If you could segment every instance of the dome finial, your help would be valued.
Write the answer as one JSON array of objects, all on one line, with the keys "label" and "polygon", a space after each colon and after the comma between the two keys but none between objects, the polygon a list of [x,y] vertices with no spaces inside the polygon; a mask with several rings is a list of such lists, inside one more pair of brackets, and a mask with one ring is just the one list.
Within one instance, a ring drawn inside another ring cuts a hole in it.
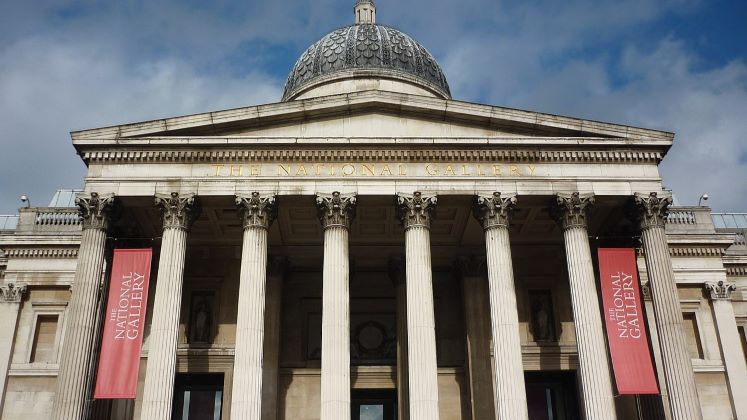
[{"label": "dome finial", "polygon": [[354,9],[356,24],[375,24],[376,20],[376,7],[373,0],[356,0],[355,4]]}]

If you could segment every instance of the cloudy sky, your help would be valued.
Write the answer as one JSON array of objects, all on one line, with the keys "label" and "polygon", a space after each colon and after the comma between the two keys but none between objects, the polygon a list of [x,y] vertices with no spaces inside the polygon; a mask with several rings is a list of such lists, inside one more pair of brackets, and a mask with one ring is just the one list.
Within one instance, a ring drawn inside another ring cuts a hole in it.
[{"label": "cloudy sky", "polygon": [[[667,130],[676,133],[675,146],[661,165],[666,187],[673,188],[681,204],[696,204],[701,193],[708,192],[713,210],[747,212],[747,2],[741,0],[458,0],[377,0],[377,20],[409,32],[437,57],[444,69],[456,99]],[[278,101],[287,72],[306,47],[332,29],[352,22],[352,0],[85,0],[4,0],[0,21],[0,213],[15,213],[21,193],[29,194],[34,205],[46,205],[55,189],[81,187],[85,169],[71,146],[69,132],[73,130]]]}]

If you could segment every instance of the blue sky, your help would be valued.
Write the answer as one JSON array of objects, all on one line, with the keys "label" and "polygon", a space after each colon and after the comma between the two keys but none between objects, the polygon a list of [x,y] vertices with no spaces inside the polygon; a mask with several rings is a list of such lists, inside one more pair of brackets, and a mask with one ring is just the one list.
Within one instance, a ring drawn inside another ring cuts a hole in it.
[{"label": "blue sky", "polygon": [[[466,0],[415,0],[411,1],[377,0],[377,21],[400,28],[415,37],[435,55],[444,69],[456,99],[674,131],[675,145],[661,166],[665,185],[675,190],[681,204],[696,204],[701,193],[709,192],[714,210],[747,212],[747,23],[747,1],[662,0],[538,0],[534,1]],[[30,194],[33,204],[46,204],[56,187],[81,187],[86,170],[72,148],[68,131],[278,101],[289,69],[305,48],[330,30],[353,22],[352,0],[289,1],[168,0],[4,1],[0,23],[0,213],[15,213],[20,194]]]}]

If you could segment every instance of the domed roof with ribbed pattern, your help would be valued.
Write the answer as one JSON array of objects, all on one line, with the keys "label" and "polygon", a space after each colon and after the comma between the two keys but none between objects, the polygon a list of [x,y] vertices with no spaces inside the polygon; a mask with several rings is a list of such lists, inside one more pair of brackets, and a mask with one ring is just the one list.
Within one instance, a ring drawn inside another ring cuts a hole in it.
[{"label": "domed roof with ribbed pattern", "polygon": [[388,79],[403,81],[425,89],[442,98],[451,98],[450,89],[444,73],[432,55],[421,45],[410,36],[394,28],[373,23],[359,23],[340,28],[326,35],[306,50],[297,61],[287,80],[283,96],[283,101],[291,100],[313,87],[339,80],[366,77]]}]

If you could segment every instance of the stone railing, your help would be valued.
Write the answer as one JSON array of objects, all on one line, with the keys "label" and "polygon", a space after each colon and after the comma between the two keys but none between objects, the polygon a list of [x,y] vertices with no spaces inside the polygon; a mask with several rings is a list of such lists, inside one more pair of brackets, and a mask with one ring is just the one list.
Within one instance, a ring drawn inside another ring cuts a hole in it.
[{"label": "stone railing", "polygon": [[692,225],[696,224],[696,216],[694,211],[690,209],[685,209],[673,208],[669,213],[667,220],[667,223],[672,224],[688,224]]},{"label": "stone railing", "polygon": [[747,241],[746,234],[747,233],[743,232],[741,233],[737,233],[735,239],[735,245],[747,246]]},{"label": "stone railing", "polygon": [[715,231],[709,207],[671,207],[667,220],[667,232],[672,233],[692,233],[697,234],[710,233],[714,233]]},{"label": "stone railing", "polygon": [[81,231],[81,222],[79,218],[77,208],[51,208],[34,207],[20,209],[20,217],[16,233],[74,233]]}]

